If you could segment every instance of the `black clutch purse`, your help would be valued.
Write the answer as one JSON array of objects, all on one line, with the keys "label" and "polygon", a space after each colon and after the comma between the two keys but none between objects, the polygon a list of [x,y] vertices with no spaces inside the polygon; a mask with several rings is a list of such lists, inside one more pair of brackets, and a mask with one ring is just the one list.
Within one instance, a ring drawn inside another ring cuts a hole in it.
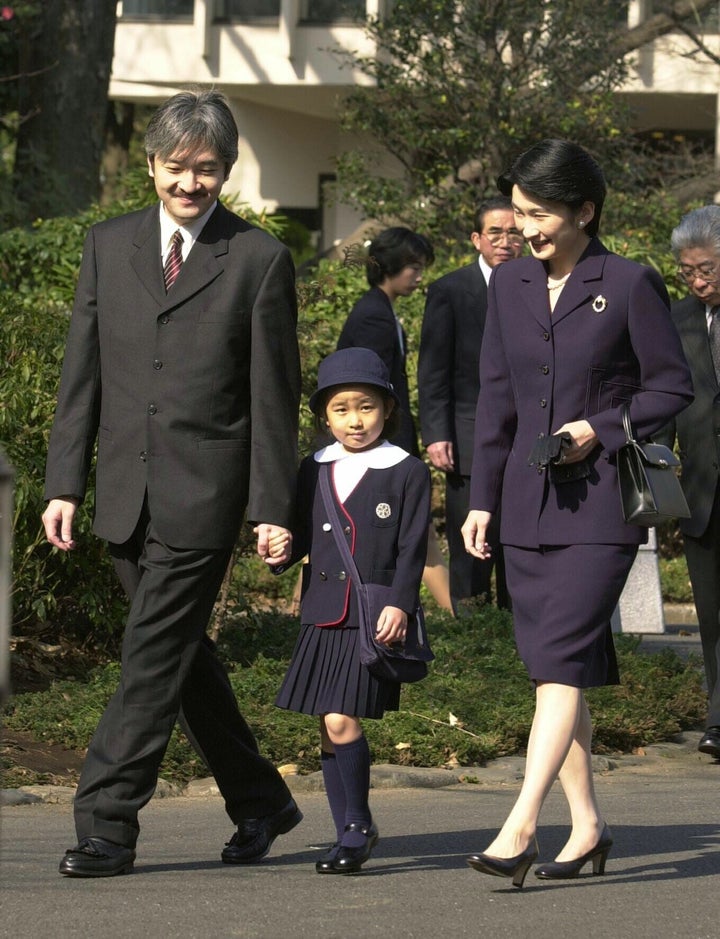
[{"label": "black clutch purse", "polygon": [[622,411],[623,424],[627,441],[617,452],[617,471],[623,515],[626,523],[649,527],[653,527],[668,519],[690,517],[690,512],[677,473],[680,462],[671,449],[663,445],[649,442],[638,442],[633,435],[629,413],[629,404],[624,404]]},{"label": "black clutch purse", "polygon": [[561,434],[545,435],[537,439],[528,458],[528,464],[548,469],[550,481],[556,485],[575,481],[586,478],[590,475],[590,470],[586,460],[569,463],[561,462],[563,451],[572,445],[572,437],[567,433]]}]

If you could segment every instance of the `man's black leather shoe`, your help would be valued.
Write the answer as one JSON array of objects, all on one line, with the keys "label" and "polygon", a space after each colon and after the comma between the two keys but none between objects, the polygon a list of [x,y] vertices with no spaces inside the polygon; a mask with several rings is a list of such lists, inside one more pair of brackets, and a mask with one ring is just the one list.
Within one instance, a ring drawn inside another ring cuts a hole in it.
[{"label": "man's black leather shoe", "polygon": [[245,819],[238,824],[237,830],[222,851],[221,860],[226,863],[254,863],[265,857],[277,835],[290,832],[304,817],[293,799],[280,812],[257,819]]},{"label": "man's black leather shoe", "polygon": [[720,726],[712,726],[707,728],[698,745],[698,750],[703,753],[709,754],[716,759],[720,759]]},{"label": "man's black leather shoe", "polygon": [[90,837],[81,840],[74,848],[67,850],[59,866],[59,872],[65,876],[78,877],[105,877],[132,872],[136,854],[133,849],[96,837]]}]

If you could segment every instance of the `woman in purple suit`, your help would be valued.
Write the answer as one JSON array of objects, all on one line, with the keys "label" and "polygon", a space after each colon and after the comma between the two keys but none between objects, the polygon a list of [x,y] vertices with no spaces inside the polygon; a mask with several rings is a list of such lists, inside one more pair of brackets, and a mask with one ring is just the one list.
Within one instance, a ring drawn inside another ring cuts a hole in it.
[{"label": "woman in purple suit", "polygon": [[559,855],[534,871],[544,879],[575,877],[590,859],[595,873],[602,873],[613,840],[595,798],[591,766],[591,719],[582,689],[620,682],[609,622],[645,531],[622,521],[615,455],[625,440],[620,410],[627,401],[635,434],[642,439],[657,431],[692,400],[691,378],[670,314],[665,288],[658,272],[610,253],[596,237],[607,186],[600,167],[584,149],[565,140],[547,139],[524,152],[498,181],[500,191],[511,196],[517,225],[532,254],[495,269],[489,287],[487,321],[481,355],[470,512],[462,530],[467,551],[480,559],[489,556],[485,533],[492,514],[499,509],[517,647],[536,689],[536,708],[528,745],[525,777],[519,797],[499,833],[485,851],[469,857],[468,863],[480,872],[510,877],[518,888],[538,854],[536,831],[541,804],[558,776],[570,806],[571,832]]}]

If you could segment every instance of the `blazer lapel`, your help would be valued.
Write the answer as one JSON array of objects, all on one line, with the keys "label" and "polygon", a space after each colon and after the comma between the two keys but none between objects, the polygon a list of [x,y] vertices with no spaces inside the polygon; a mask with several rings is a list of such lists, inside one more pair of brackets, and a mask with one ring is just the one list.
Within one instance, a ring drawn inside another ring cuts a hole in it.
[{"label": "blazer lapel", "polygon": [[693,370],[696,379],[701,378],[712,389],[713,394],[717,393],[718,384],[710,350],[705,305],[698,301],[688,317],[685,331],[686,358],[693,363]]},{"label": "blazer lapel", "polygon": [[220,259],[228,253],[228,237],[226,221],[227,211],[220,202],[202,230],[183,265],[170,293],[165,298],[166,308],[179,305],[201,290],[222,273],[223,268]]},{"label": "blazer lapel", "polygon": [[[561,292],[552,315],[553,324],[556,324],[589,301],[593,301],[602,294],[600,289],[607,252],[603,247],[602,253],[586,253],[575,266],[566,285]],[[588,252],[592,251],[594,245],[591,241]]]},{"label": "blazer lapel", "polygon": [[131,263],[140,281],[162,309],[169,309],[184,302],[218,276],[223,271],[219,258],[228,253],[228,239],[225,221],[227,210],[219,204],[205,225],[183,265],[170,293],[166,294],[163,281],[158,208],[153,206],[141,224],[133,242],[137,250],[131,259]]},{"label": "blazer lapel", "polygon": [[167,298],[164,288],[160,244],[160,233],[159,210],[157,204],[148,210],[133,240],[137,252],[130,258],[130,262],[138,278],[148,292],[159,305],[165,304]]},{"label": "blazer lapel", "polygon": [[481,328],[484,328],[485,318],[485,313],[487,306],[487,287],[484,276],[478,262],[475,262],[471,267],[470,274],[468,281],[468,294],[472,298],[472,302],[468,306],[472,315],[477,321]]},{"label": "blazer lapel", "polygon": [[527,273],[523,272],[521,279],[521,289],[518,294],[534,318],[542,325],[544,330],[550,330],[550,309],[547,290],[547,277],[544,265],[539,261],[531,266]]}]

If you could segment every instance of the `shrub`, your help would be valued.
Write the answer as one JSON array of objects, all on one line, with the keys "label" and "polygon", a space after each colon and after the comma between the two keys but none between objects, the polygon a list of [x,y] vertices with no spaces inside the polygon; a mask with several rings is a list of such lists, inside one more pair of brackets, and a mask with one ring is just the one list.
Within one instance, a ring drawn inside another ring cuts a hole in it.
[{"label": "shrub", "polygon": [[[429,626],[436,659],[426,680],[403,688],[400,712],[389,712],[382,721],[363,721],[375,761],[418,766],[477,765],[497,757],[521,752],[527,743],[534,707],[534,696],[524,668],[516,653],[509,614],[478,602],[461,621],[429,608]],[[639,639],[620,635],[617,640],[622,686],[593,689],[588,695],[594,722],[594,751],[623,751],[664,739],[696,725],[704,718],[706,704],[698,661],[683,662],[673,651],[638,655]],[[303,772],[316,771],[320,766],[318,719],[277,709],[273,703],[294,646],[299,623],[291,617],[258,612],[234,615],[218,643],[243,713],[256,734],[262,751],[276,764],[297,763]],[[118,666],[112,663],[93,672],[85,681],[56,681],[46,692],[16,696],[6,708],[5,724],[12,729],[31,732],[36,739],[81,748],[86,746],[102,711],[118,681]],[[176,728],[161,771],[163,775],[182,781],[207,772],[181,733]]]}]

